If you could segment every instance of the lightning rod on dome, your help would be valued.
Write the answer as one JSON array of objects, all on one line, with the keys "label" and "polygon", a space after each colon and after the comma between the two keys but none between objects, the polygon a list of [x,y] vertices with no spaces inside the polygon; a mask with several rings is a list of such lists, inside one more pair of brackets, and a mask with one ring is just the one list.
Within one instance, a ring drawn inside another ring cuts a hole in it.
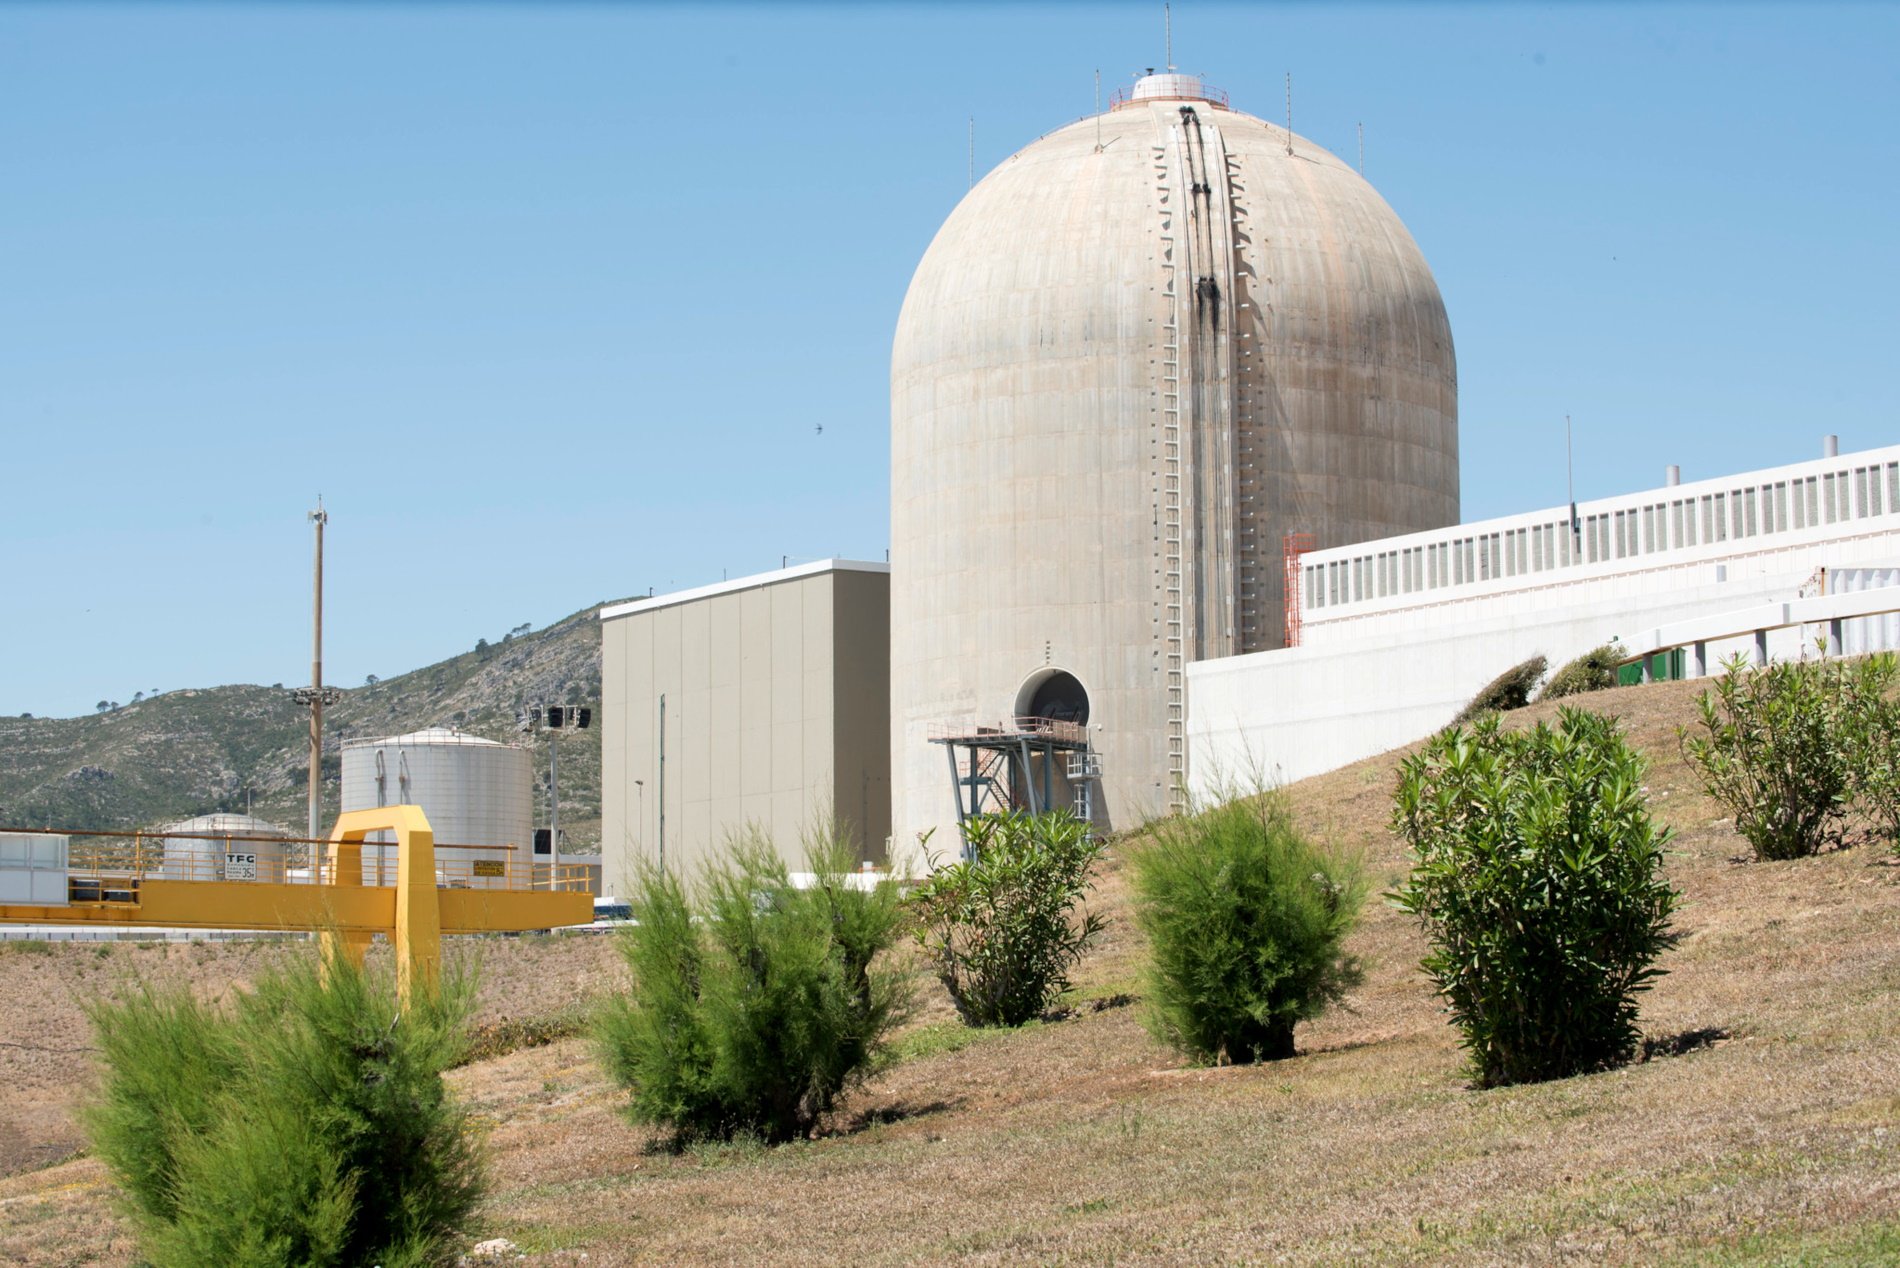
[{"label": "lightning rod on dome", "polygon": [[966,161],[968,186],[973,189],[974,183],[974,120],[972,115],[968,121],[968,136],[967,157]]},{"label": "lightning rod on dome", "polygon": [[1286,151],[1289,157],[1293,155],[1293,148],[1291,75],[1289,70],[1286,74],[1286,112],[1287,116],[1286,131]]},{"label": "lightning rod on dome", "polygon": [[1362,177],[1364,172],[1364,127],[1362,121],[1357,124],[1358,148],[1358,168]]},{"label": "lightning rod on dome", "polygon": [[1173,59],[1172,52],[1171,3],[1164,3],[1164,17],[1165,57],[1167,71],[1172,74],[1176,69]]},{"label": "lightning rod on dome", "polygon": [[1101,137],[1101,119],[1100,72],[1098,67],[1094,73],[1094,108],[1096,141],[1095,146],[1095,153],[1100,154],[1102,150]]}]

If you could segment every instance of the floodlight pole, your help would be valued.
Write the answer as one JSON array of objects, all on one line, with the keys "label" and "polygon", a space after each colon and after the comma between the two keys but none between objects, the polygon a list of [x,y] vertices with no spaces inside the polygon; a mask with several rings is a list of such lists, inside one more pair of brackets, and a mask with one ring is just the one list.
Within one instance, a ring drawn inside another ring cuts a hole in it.
[{"label": "floodlight pole", "polygon": [[560,838],[558,822],[558,765],[559,731],[550,729],[548,733],[550,750],[549,798],[550,802],[548,878],[550,891],[555,890]]},{"label": "floodlight pole", "polygon": [[560,851],[558,796],[558,754],[561,737],[566,734],[590,728],[593,708],[571,705],[536,707],[533,715],[546,734],[549,745],[549,819],[548,834],[549,844],[548,877],[550,891],[556,890]]},{"label": "floodlight pole", "polygon": [[310,739],[311,748],[308,787],[308,837],[317,839],[321,824],[321,747],[323,698],[322,685],[322,606],[323,584],[323,536],[328,517],[319,497],[318,507],[309,517],[314,526],[312,688]]}]

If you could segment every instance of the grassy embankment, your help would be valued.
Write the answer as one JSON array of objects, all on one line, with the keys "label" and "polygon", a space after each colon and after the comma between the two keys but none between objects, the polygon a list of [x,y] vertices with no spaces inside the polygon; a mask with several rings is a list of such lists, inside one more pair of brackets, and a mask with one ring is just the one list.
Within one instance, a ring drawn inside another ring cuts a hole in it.
[{"label": "grassy embankment", "polygon": [[[1002,1035],[962,1032],[939,991],[899,1044],[905,1058],[853,1098],[822,1138],[774,1151],[739,1145],[668,1154],[614,1113],[618,1102],[578,1037],[508,1052],[454,1076],[488,1130],[495,1179],[482,1233],[512,1238],[533,1262],[650,1263],[978,1260],[1089,1261],[1881,1263],[1900,1258],[1900,870],[1869,845],[1792,863],[1756,864],[1676,755],[1674,727],[1692,716],[1693,683],[1604,692],[1587,703],[1619,714],[1652,760],[1652,805],[1677,831],[1669,874],[1686,895],[1667,975],[1643,1003],[1643,1030],[1666,1055],[1604,1075],[1487,1092],[1468,1090],[1454,1039],[1416,966],[1423,944],[1404,917],[1375,902],[1352,944],[1370,972],[1345,1009],[1301,1030],[1297,1059],[1253,1068],[1192,1069],[1149,1039],[1139,1023],[1139,947],[1119,863],[1110,862],[1097,897],[1115,923],[1078,975],[1070,1016]],[[133,1252],[98,1163],[51,1151],[0,1183],[0,1261],[129,1263]],[[105,965],[87,948],[0,956],[0,1005],[10,1040],[83,1047],[74,996],[106,980],[124,958],[213,986],[245,971],[242,951],[120,951]],[[615,973],[599,939],[490,943],[487,1018],[556,1016]],[[1312,831],[1365,850],[1382,883],[1397,879],[1406,863],[1384,827],[1395,759],[1389,754],[1292,788],[1297,811]],[[82,1086],[83,1057],[0,1048],[0,1138],[22,1121],[75,1148],[68,1107]]]}]

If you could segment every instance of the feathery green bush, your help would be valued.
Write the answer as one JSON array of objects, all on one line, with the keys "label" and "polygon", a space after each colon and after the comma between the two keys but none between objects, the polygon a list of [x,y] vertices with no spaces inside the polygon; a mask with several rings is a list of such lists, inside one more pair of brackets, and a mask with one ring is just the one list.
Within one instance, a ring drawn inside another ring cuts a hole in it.
[{"label": "feathery green bush", "polygon": [[1752,669],[1739,654],[1724,664],[1724,671],[1698,701],[1701,733],[1679,732],[1684,757],[1698,770],[1709,793],[1732,813],[1737,831],[1748,841],[1758,860],[1783,860],[1808,856],[1841,839],[1845,818],[1857,792],[1876,789],[1878,778],[1862,780],[1860,770],[1881,757],[1868,746],[1896,667],[1891,654],[1857,660],[1783,661]]},{"label": "feathery green bush", "polygon": [[914,891],[906,903],[917,922],[916,937],[967,1025],[1018,1026],[1041,1015],[1068,985],[1067,973],[1104,926],[1100,913],[1073,914],[1089,888],[1089,873],[1104,849],[1088,824],[1063,810],[1034,815],[1018,813],[973,815],[965,824],[970,857],[937,871]]},{"label": "feathery green bush", "polygon": [[1367,886],[1358,860],[1319,849],[1296,829],[1282,795],[1267,793],[1153,825],[1153,842],[1133,857],[1138,919],[1152,947],[1147,982],[1150,1026],[1159,1037],[1203,1061],[1243,1063],[1294,1056],[1294,1027],[1336,1001],[1361,978],[1359,966],[1341,947],[1356,920]]},{"label": "feathery green bush", "polygon": [[1636,998],[1662,971],[1652,963],[1675,939],[1668,926],[1679,896],[1662,875],[1668,834],[1651,821],[1642,785],[1645,763],[1610,718],[1565,707],[1555,727],[1543,722],[1527,731],[1504,731],[1495,717],[1442,733],[1401,765],[1392,824],[1416,852],[1415,867],[1405,885],[1388,897],[1398,908],[1419,917],[1432,947],[1421,964],[1447,1002],[1480,1086],[1547,1080],[1605,1068],[1629,1059],[1639,1041]]},{"label": "feathery green bush", "polygon": [[134,987],[89,1007],[100,1056],[101,1091],[84,1116],[96,1151],[119,1179],[139,1226],[146,1258],[154,1265],[420,1265],[447,1261],[482,1190],[480,1159],[465,1116],[440,1078],[461,1053],[474,979],[450,969],[434,990],[419,990],[406,1010],[400,1005],[392,973],[355,966],[339,953],[320,967],[314,956],[266,973],[256,987],[222,1009],[200,1002],[185,988]]},{"label": "feathery green bush", "polygon": [[646,867],[638,873],[631,902],[636,923],[616,935],[633,982],[629,993],[607,998],[593,1023],[596,1048],[610,1077],[631,1094],[625,1113],[634,1121],[671,1128],[676,1144],[752,1134],[774,1144],[806,1135],[844,1089],[876,1066],[892,1030],[909,1011],[908,974],[878,957],[897,938],[901,911],[895,885],[887,879],[866,890],[853,884],[853,850],[828,832],[806,843],[816,883],[796,889],[771,842],[755,834],[735,839],[691,889],[677,876]]}]

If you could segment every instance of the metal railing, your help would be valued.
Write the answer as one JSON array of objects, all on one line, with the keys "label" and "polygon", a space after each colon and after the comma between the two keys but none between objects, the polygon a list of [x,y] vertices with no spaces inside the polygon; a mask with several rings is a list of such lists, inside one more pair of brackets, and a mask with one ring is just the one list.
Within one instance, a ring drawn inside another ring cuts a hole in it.
[{"label": "metal railing", "polygon": [[1900,612],[1900,587],[1882,587],[1764,604],[1670,623],[1637,633],[1627,644],[1619,664],[1641,663],[1645,682],[1651,679],[1653,658],[1680,649],[1692,649],[1689,677],[1704,677],[1712,673],[1707,645],[1747,637],[1752,639],[1751,662],[1758,667],[1768,663],[1768,633],[1793,627],[1824,626],[1823,654],[1841,655],[1844,643],[1844,626],[1847,621]]},{"label": "metal railing", "polygon": [[[231,882],[329,885],[337,882],[336,866],[324,859],[329,841],[261,835],[0,828],[0,832],[18,832],[69,838],[64,865],[72,901],[131,902],[145,881]],[[532,862],[525,846],[475,845],[436,842],[435,875],[437,888],[512,891],[588,892],[591,888],[588,865]],[[398,871],[397,846],[366,841],[361,847],[361,884],[368,887],[394,887]]]},{"label": "metal railing", "polygon": [[1042,717],[1023,716],[996,723],[970,722],[943,722],[931,724],[926,735],[930,742],[980,743],[1022,737],[1051,740],[1059,743],[1085,746],[1088,742],[1086,725],[1068,721]]},{"label": "metal railing", "polygon": [[1231,109],[1229,93],[1208,84],[1197,76],[1175,73],[1167,77],[1181,81],[1182,91],[1151,90],[1139,97],[1135,95],[1139,84],[1122,86],[1113,91],[1109,99],[1109,108],[1113,110],[1136,101],[1160,101],[1193,100],[1205,101],[1224,109]]}]

